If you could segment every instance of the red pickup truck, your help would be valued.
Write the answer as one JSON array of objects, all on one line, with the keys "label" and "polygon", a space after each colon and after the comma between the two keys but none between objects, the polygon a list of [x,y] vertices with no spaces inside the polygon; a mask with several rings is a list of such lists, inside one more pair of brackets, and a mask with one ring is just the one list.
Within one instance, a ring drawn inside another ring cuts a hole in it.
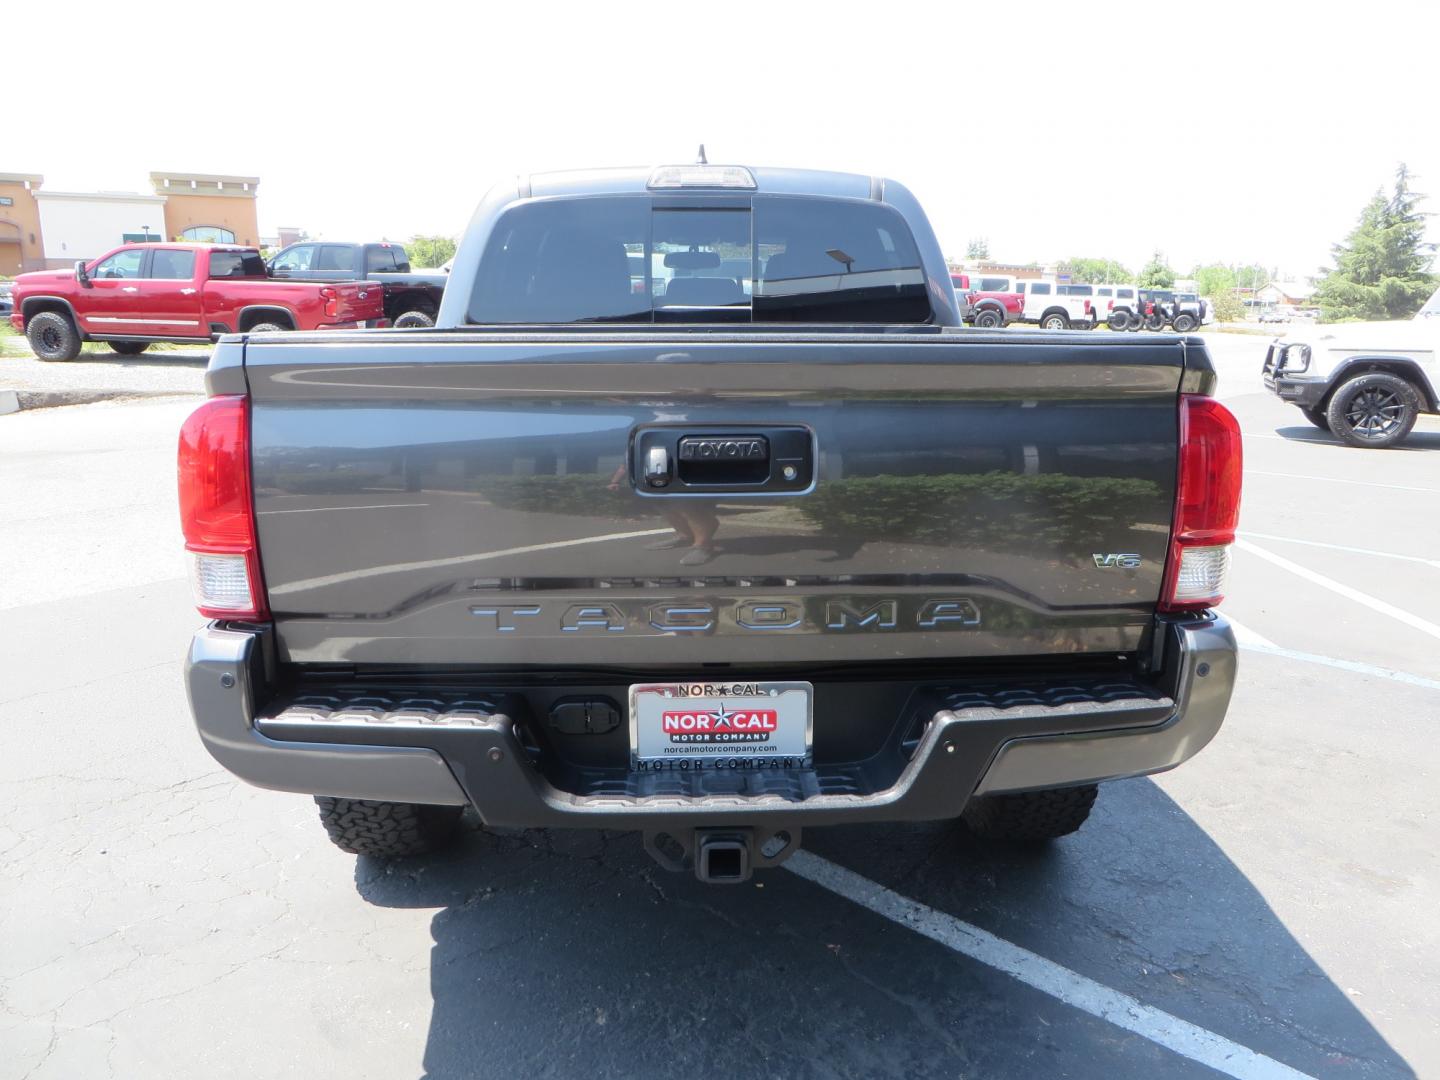
[{"label": "red pickup truck", "polygon": [[225,333],[288,330],[351,329],[386,326],[382,288],[370,282],[322,283],[270,280],[258,249],[224,245],[188,243],[141,243],[121,246],[92,261],[78,261],[73,269],[25,273],[15,279],[12,326],[26,334],[33,352],[42,360],[70,361],[78,355],[84,341],[106,341],[118,353],[135,356],[154,342],[208,342]]},{"label": "red pickup truck", "polygon": [[1014,290],[1014,279],[1005,276],[973,274],[966,272],[951,272],[952,284],[959,299],[964,321],[980,328],[998,328],[1022,317],[1024,308],[1024,295]]}]

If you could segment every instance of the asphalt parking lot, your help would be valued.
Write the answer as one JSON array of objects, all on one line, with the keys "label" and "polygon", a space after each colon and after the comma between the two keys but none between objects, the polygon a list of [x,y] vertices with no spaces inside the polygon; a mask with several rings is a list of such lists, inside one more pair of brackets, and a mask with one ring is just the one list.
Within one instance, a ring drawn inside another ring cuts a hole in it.
[{"label": "asphalt parking lot", "polygon": [[1350,450],[1262,392],[1258,372],[1266,338],[1213,335],[1221,391],[1247,434],[1243,534],[1225,607],[1243,639],[1242,675],[1225,729],[1198,758],[1171,774],[1108,785],[1085,829],[1041,852],[991,847],[951,823],[807,831],[803,855],[739,888],[705,887],[657,868],[630,834],[471,831],[456,852],[389,865],[342,855],[326,842],[309,799],[248,789],[217,768],[195,739],[180,681],[181,655],[197,622],[184,578],[173,493],[173,436],[200,389],[201,365],[191,357],[89,362],[117,386],[139,378],[172,395],[0,416],[0,902],[0,1080],[87,1077],[507,1077],[520,1076],[1011,1077],[1381,1077],[1440,1075],[1440,829],[1434,792],[1440,788],[1440,421],[1426,417],[1399,451]]}]

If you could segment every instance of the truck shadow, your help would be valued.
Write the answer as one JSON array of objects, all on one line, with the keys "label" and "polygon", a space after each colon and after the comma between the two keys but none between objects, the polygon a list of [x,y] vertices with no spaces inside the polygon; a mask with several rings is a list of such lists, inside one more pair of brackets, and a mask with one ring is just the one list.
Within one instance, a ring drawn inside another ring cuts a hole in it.
[{"label": "truck shadow", "polygon": [[[741,887],[705,886],[652,864],[635,834],[558,831],[473,832],[452,855],[390,864],[359,860],[356,887],[367,901],[390,908],[435,907],[431,977],[433,1008],[424,1062],[426,1080],[466,1077],[719,1075],[817,1077],[1216,1075],[1194,1062],[1042,994],[785,871],[763,872]],[[1239,867],[1155,784],[1142,780],[1109,785],[1085,830],[1045,849],[1019,850],[985,844],[953,824],[857,826],[807,831],[807,850],[1177,1017],[1315,1076],[1403,1077],[1415,1075],[1283,925]]]},{"label": "truck shadow", "polygon": [[[1327,431],[1322,431],[1309,425],[1276,428],[1275,433],[1288,441],[1329,446],[1349,450],[1354,449]],[[1440,450],[1440,431],[1417,430],[1412,431],[1400,444],[1392,449],[1401,451]]]}]

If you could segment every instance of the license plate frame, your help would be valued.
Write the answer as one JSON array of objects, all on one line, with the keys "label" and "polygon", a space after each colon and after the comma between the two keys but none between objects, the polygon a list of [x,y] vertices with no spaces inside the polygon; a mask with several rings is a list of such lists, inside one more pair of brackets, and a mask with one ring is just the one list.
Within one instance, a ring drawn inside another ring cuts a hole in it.
[{"label": "license plate frame", "polygon": [[[814,686],[809,682],[735,679],[721,682],[664,682],[632,684],[629,689],[629,747],[631,771],[702,770],[746,770],[811,766],[813,762],[813,718]],[[680,718],[667,721],[665,713],[690,714],[694,722],[682,728]],[[766,713],[775,713],[773,728],[769,728]],[[702,712],[711,718],[708,725],[698,721]],[[718,713],[728,711],[730,720],[722,722]]]}]

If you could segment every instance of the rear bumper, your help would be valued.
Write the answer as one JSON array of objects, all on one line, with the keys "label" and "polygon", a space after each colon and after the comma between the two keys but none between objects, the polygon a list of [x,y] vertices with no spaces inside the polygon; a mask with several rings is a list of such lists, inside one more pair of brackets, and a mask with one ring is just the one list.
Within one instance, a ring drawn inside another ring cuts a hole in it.
[{"label": "rear bumper", "polygon": [[197,729],[207,749],[228,771],[259,787],[312,794],[439,805],[473,805],[488,824],[531,827],[569,826],[642,829],[783,821],[798,825],[897,820],[936,820],[957,816],[972,796],[1076,785],[1167,770],[1192,757],[1217,734],[1228,706],[1236,671],[1235,639],[1223,617],[1166,623],[1165,680],[1174,694],[1137,699],[994,706],[995,694],[982,706],[939,708],[892,782],[863,793],[836,790],[814,775],[774,776],[748,790],[718,790],[699,783],[632,783],[584,794],[559,789],[531,762],[513,720],[495,712],[457,708],[442,715],[310,716],[303,710],[256,706],[265,685],[264,631],[210,625],[195,634],[185,676]]},{"label": "rear bumper", "polygon": [[315,329],[320,330],[341,330],[374,329],[388,328],[391,322],[387,316],[368,320],[323,324],[318,325]]}]

